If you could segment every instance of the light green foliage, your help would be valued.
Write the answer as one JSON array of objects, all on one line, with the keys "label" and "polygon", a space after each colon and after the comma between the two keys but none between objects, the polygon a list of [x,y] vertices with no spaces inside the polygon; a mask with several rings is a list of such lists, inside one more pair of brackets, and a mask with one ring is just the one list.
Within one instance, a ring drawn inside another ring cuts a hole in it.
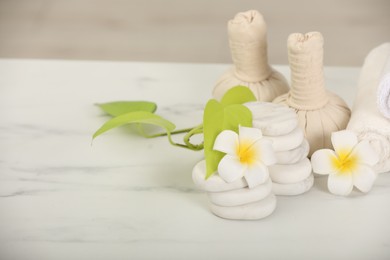
[{"label": "light green foliage", "polygon": [[150,112],[140,111],[136,112],[132,112],[115,117],[108,121],[102,126],[93,134],[93,139],[100,135],[114,128],[133,123],[139,123],[155,125],[161,127],[169,133],[175,129],[175,125],[169,121],[161,117]]},{"label": "light green foliage", "polygon": [[206,162],[206,179],[212,175],[217,169],[218,165],[224,154],[218,151],[213,150],[215,140],[219,133],[225,130],[232,130],[237,132],[239,125],[248,127],[252,127],[252,114],[248,108],[242,105],[244,103],[257,100],[248,88],[240,86],[237,87],[230,89],[224,96],[220,102],[213,99],[206,104],[203,120],[204,146],[204,150]]},{"label": "light green foliage", "polygon": [[236,86],[227,91],[224,95],[221,100],[222,105],[242,104],[253,101],[256,101],[256,98],[252,92],[248,87],[242,86]]},{"label": "light green foliage", "polygon": [[[194,135],[201,134],[203,130],[201,125],[197,127],[193,128],[182,129],[174,131],[175,125],[171,122],[155,114],[157,107],[155,103],[143,101],[122,101],[118,102],[114,102],[99,104],[97,105],[105,112],[113,117],[99,128],[93,135],[93,139],[110,130],[128,124],[136,124],[140,134],[147,138],[151,138],[163,136],[167,136],[168,140],[172,145],[196,151],[203,149],[203,143],[199,144],[194,144],[190,142],[190,138]],[[148,124],[158,126],[162,128],[165,132],[154,134],[149,134],[143,130],[143,124]],[[184,144],[174,142],[171,136],[172,134],[188,133],[183,138]]]},{"label": "light green foliage", "polygon": [[135,112],[142,111],[154,113],[156,111],[157,107],[156,103],[145,101],[117,101],[115,102],[111,102],[107,103],[97,104],[103,111],[112,116],[118,116],[132,112]]},{"label": "light green foliage", "polygon": [[[232,130],[237,132],[239,125],[248,127],[252,127],[252,115],[249,109],[241,104],[256,100],[255,95],[246,87],[242,86],[238,86],[231,89],[225,94],[220,103],[216,100],[212,99],[206,105],[203,117],[203,124],[193,128],[182,129],[174,131],[175,125],[171,122],[155,114],[157,107],[155,103],[144,101],[123,101],[98,104],[101,109],[113,117],[99,128],[93,135],[93,139],[102,134],[114,128],[129,124],[137,124],[140,134],[146,137],[151,138],[162,136],[167,136],[169,141],[172,145],[193,150],[200,150],[204,148],[207,172],[206,178],[210,177],[217,169],[218,165],[224,154],[220,152],[213,150],[215,139],[220,132],[224,130]],[[145,132],[142,127],[143,124],[149,124],[161,127],[165,132],[151,135]],[[204,144],[192,144],[189,139],[195,135],[204,133]],[[182,133],[187,133],[183,139],[184,144],[176,143],[172,140],[171,135]]]}]

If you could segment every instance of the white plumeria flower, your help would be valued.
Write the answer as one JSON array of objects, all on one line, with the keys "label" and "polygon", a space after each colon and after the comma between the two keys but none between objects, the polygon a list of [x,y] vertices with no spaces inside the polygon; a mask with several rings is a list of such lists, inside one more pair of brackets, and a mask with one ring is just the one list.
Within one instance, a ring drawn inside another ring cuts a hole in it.
[{"label": "white plumeria flower", "polygon": [[312,167],[314,172],[320,174],[329,174],[328,181],[328,188],[331,193],[338,195],[346,195],[350,194],[354,186],[363,192],[368,192],[372,187],[377,175],[372,168],[379,160],[378,156],[372,148],[367,140],[359,142],[355,133],[348,130],[341,131],[332,133],[331,140],[335,151],[328,149],[322,149],[315,152],[311,158]]},{"label": "white plumeria flower", "polygon": [[229,183],[241,178],[244,177],[250,189],[267,181],[269,174],[267,166],[274,164],[276,160],[271,141],[264,138],[260,129],[239,126],[239,134],[230,130],[223,130],[217,137],[214,144],[214,149],[227,154],[222,159],[218,166],[218,172],[222,179]]}]

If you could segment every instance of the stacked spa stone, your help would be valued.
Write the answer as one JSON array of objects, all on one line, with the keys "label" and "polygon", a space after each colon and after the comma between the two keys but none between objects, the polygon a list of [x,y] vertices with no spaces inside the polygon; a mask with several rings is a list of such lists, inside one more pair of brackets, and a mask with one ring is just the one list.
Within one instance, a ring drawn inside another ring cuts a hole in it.
[{"label": "stacked spa stone", "polygon": [[272,213],[276,206],[276,198],[272,191],[272,182],[269,178],[266,182],[253,188],[249,188],[245,179],[242,178],[230,183],[225,182],[219,175],[217,171],[206,180],[205,178],[206,172],[206,165],[205,161],[201,161],[194,167],[192,176],[195,184],[198,188],[207,192],[209,198],[211,211],[217,216],[228,219],[245,220],[252,220],[264,218]]},{"label": "stacked spa stone", "polygon": [[297,115],[292,109],[280,104],[261,102],[250,102],[245,105],[251,110],[253,117],[253,126],[262,130],[263,136],[271,140],[273,145],[277,160],[276,164],[269,167],[270,177],[273,183],[273,192],[277,195],[298,195],[307,192],[313,186],[314,180],[310,161],[307,157],[309,152],[309,144],[304,135],[303,130],[299,127]]}]

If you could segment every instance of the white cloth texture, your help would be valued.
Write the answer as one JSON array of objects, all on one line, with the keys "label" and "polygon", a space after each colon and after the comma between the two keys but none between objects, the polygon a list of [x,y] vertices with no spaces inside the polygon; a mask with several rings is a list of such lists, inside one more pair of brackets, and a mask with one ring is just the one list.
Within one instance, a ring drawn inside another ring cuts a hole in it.
[{"label": "white cloth texture", "polygon": [[288,91],[289,89],[288,84],[284,76],[272,68],[268,62],[267,52],[266,25],[263,17],[258,11],[250,10],[250,11],[238,13],[234,18],[228,22],[228,32],[230,49],[234,67],[223,74],[217,82],[214,88],[213,95],[218,100],[222,98],[226,91],[235,86],[239,85],[248,87],[254,94],[259,101],[271,101],[276,97]]},{"label": "white cloth texture", "polygon": [[379,162],[374,166],[374,170],[378,173],[381,173],[390,171],[390,121],[381,114],[377,105],[377,90],[382,72],[388,56],[390,52],[390,43],[386,43],[372,49],[365,59],[359,78],[357,88],[357,92],[352,111],[352,115],[348,125],[347,129],[355,132],[358,136],[359,140],[368,140],[379,156]]},{"label": "white cloth texture", "polygon": [[[377,101],[378,107],[383,116],[384,116],[389,119],[390,119],[390,42],[383,44],[383,51],[385,56],[387,56],[384,66],[383,66],[378,88],[377,93]],[[380,66],[379,63],[378,66]]]}]

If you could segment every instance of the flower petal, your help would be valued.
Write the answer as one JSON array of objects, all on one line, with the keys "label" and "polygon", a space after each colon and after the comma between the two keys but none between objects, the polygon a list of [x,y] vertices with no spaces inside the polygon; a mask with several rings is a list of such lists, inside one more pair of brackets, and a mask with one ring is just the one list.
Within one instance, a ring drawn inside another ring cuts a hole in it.
[{"label": "flower petal", "polygon": [[218,166],[218,172],[221,178],[227,182],[229,183],[241,178],[242,178],[247,167],[246,165],[240,163],[239,159],[235,156],[232,156],[228,154],[223,157]]},{"label": "flower petal", "polygon": [[359,162],[362,163],[372,166],[378,163],[379,159],[378,155],[373,149],[368,140],[363,140],[356,145],[351,154],[352,155],[356,155],[358,159]]},{"label": "flower petal", "polygon": [[264,165],[261,163],[255,163],[246,169],[244,173],[244,178],[246,179],[249,188],[253,188],[259,185],[264,183],[268,180],[269,176],[268,168]]},{"label": "flower petal", "polygon": [[315,151],[311,157],[311,162],[313,170],[313,172],[320,174],[328,174],[333,173],[337,171],[333,166],[332,160],[337,160],[337,157],[334,151],[329,149],[322,149]]},{"label": "flower petal", "polygon": [[352,175],[351,173],[347,173],[339,174],[341,173],[337,173],[333,174],[330,174],[328,178],[328,188],[330,192],[336,195],[338,195],[345,196],[350,194],[353,188],[353,182]]},{"label": "flower petal", "polygon": [[359,164],[361,165],[358,165],[357,169],[353,171],[353,184],[361,191],[366,193],[366,192],[370,191],[377,177],[377,175],[371,167],[363,164]]},{"label": "flower petal", "polygon": [[257,141],[263,137],[261,130],[257,128],[245,127],[239,126],[239,139],[240,143],[243,142],[248,142],[253,143]]},{"label": "flower petal", "polygon": [[354,147],[358,142],[358,141],[357,137],[355,133],[349,130],[342,130],[344,131],[333,132],[331,136],[331,141],[333,146],[336,153],[340,155],[341,153],[345,154],[346,153],[350,153]]},{"label": "flower petal", "polygon": [[252,145],[251,149],[256,149],[255,155],[256,157],[256,161],[261,162],[265,165],[267,166],[272,165],[276,163],[276,156],[272,146],[272,141],[267,139],[261,139]]},{"label": "flower petal", "polygon": [[236,150],[238,145],[238,134],[233,131],[229,130],[223,130],[217,137],[214,143],[213,149],[221,152],[233,155],[236,154]]}]

